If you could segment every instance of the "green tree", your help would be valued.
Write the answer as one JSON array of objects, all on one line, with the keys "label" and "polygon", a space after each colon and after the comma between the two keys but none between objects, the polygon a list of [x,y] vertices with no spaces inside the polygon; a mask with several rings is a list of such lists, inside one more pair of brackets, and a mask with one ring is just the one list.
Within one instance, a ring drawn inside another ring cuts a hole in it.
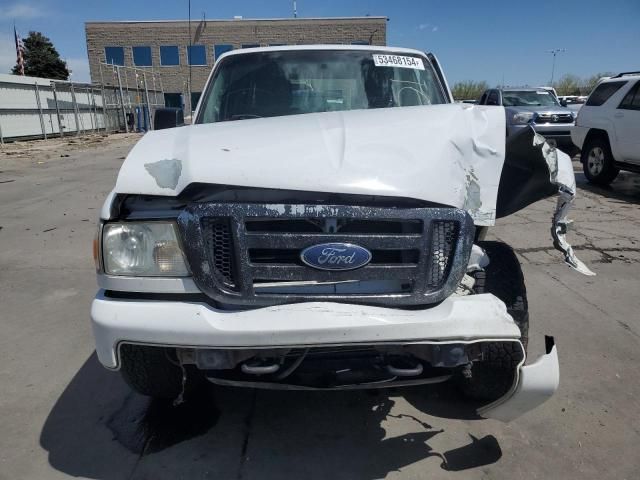
[{"label": "green tree", "polygon": [[489,88],[488,83],[485,81],[475,82],[477,81],[468,80],[466,81],[458,82],[453,86],[452,93],[455,100],[473,100],[477,99],[481,96],[483,92]]},{"label": "green tree", "polygon": [[[62,80],[67,80],[69,77],[69,71],[65,62],[60,58],[59,54],[48,37],[39,32],[30,31],[28,37],[24,41],[25,50],[23,55],[24,59],[24,75]],[[12,69],[12,74],[20,74],[20,69],[17,64]]]},{"label": "green tree", "polygon": [[557,92],[559,96],[576,95],[581,95],[581,85],[582,81],[578,76],[570,74],[566,74],[558,81],[553,85]]}]

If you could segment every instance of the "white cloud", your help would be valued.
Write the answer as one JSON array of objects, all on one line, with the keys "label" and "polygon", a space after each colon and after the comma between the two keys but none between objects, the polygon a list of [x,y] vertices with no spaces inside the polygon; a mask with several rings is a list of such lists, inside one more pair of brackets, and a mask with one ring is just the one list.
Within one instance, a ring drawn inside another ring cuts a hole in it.
[{"label": "white cloud", "polygon": [[433,32],[437,32],[439,29],[440,28],[436,25],[433,25],[429,23],[423,23],[418,25],[418,29],[421,30],[425,30],[430,29],[432,33]]},{"label": "white cloud", "polygon": [[29,19],[41,17],[45,16],[46,14],[45,10],[41,7],[36,6],[23,3],[17,3],[4,7],[0,7],[0,18],[4,18],[8,20]]}]

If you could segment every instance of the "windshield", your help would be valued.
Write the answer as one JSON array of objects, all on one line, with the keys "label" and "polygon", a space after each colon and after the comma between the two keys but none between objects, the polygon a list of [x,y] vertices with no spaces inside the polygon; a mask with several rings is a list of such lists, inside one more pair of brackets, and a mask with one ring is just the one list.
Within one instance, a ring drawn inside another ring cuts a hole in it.
[{"label": "windshield", "polygon": [[503,106],[522,106],[526,107],[545,106],[559,106],[559,105],[554,95],[549,92],[544,90],[516,91],[511,90],[503,92]]},{"label": "windshield", "polygon": [[393,55],[382,52],[342,50],[303,51],[273,51],[232,55],[222,60],[205,94],[197,123],[204,123],[320,112],[440,104],[445,103],[444,95],[430,63],[423,57],[415,55]]}]

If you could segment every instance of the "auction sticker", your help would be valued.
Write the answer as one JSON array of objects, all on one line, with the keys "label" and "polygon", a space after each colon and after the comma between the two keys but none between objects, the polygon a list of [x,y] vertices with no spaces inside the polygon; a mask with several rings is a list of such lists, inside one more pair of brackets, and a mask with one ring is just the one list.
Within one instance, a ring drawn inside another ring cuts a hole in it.
[{"label": "auction sticker", "polygon": [[418,57],[396,55],[380,54],[373,54],[373,58],[375,66],[409,68],[414,69],[425,70],[422,59]]}]

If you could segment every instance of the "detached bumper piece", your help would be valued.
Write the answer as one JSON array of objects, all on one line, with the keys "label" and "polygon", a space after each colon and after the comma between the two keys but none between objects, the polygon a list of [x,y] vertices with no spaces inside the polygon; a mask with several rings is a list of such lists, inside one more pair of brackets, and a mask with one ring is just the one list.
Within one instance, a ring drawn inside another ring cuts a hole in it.
[{"label": "detached bumper piece", "polygon": [[557,351],[553,337],[545,336],[546,353],[531,364],[520,366],[517,372],[517,378],[511,391],[496,401],[479,409],[478,414],[486,418],[491,418],[506,422],[512,421],[527,412],[537,407],[553,396],[559,385],[559,365]]}]

